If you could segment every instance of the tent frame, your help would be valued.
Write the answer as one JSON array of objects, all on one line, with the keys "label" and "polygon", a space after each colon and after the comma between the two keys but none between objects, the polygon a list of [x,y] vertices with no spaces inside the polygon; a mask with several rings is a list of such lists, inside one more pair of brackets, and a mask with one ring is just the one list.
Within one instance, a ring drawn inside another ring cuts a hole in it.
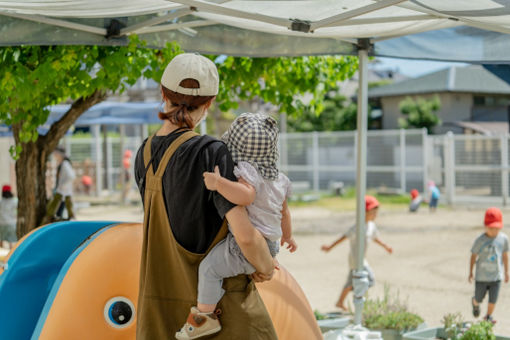
[{"label": "tent frame", "polygon": [[[61,27],[94,34],[106,37],[120,37],[138,33],[151,33],[188,27],[195,27],[221,24],[212,20],[199,20],[188,23],[175,23],[168,25],[158,25],[198,12],[202,12],[223,15],[228,15],[287,28],[292,31],[312,33],[317,29],[326,27],[371,24],[417,20],[449,19],[462,22],[469,26],[505,33],[510,33],[510,28],[481,23],[471,20],[448,15],[433,10],[411,7],[414,11],[423,11],[424,15],[399,16],[388,18],[378,18],[356,19],[355,18],[395,5],[407,8],[401,4],[407,0],[380,0],[375,3],[334,15],[314,22],[291,18],[287,19],[220,6],[230,1],[220,0],[215,1],[193,0],[175,0],[171,2],[181,4],[171,9],[170,12],[127,27],[121,28],[118,35],[110,35],[107,29],[73,22],[53,17],[37,15],[22,14],[11,11],[0,11],[0,15]],[[355,39],[339,39],[353,44],[357,43]],[[396,35],[391,38],[402,36]]]}]

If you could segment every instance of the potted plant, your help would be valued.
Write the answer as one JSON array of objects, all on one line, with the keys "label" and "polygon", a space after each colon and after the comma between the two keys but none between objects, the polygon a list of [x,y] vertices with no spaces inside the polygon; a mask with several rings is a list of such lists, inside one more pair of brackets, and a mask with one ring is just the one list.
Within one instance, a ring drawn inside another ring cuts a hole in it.
[{"label": "potted plant", "polygon": [[460,313],[446,314],[442,319],[443,327],[422,329],[404,334],[403,339],[406,340],[442,339],[447,340],[510,340],[510,337],[498,336],[494,335],[493,329],[493,325],[491,322],[483,321],[473,324],[463,321]]},{"label": "potted plant", "polygon": [[423,320],[420,316],[409,311],[406,303],[401,300],[398,291],[395,296],[391,296],[389,287],[385,286],[384,291],[384,295],[382,299],[367,299],[364,306],[363,315],[363,326],[371,330],[375,330],[380,331],[384,340],[400,340],[405,332],[416,329],[423,325],[424,328]]}]

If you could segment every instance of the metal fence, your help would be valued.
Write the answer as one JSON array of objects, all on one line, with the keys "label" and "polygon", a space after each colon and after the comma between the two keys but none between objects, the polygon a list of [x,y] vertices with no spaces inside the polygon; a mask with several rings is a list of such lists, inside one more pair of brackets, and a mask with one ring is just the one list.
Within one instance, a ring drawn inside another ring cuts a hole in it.
[{"label": "metal fence", "polygon": [[[415,188],[425,193],[428,180],[434,180],[442,192],[442,201],[446,203],[467,202],[486,202],[507,204],[509,200],[509,136],[453,135],[428,136],[425,129],[421,130],[385,130],[369,131],[367,138],[367,186],[380,192],[395,193],[405,193]],[[280,146],[279,168],[293,181],[294,192],[315,192],[331,190],[341,183],[346,187],[354,186],[356,177],[356,136],[354,131],[339,132],[282,133],[279,140]],[[79,178],[83,175],[92,176],[94,184],[93,193],[99,193],[104,189],[111,191],[119,191],[124,187],[121,180],[122,168],[122,154],[128,149],[133,151],[132,164],[134,160],[134,153],[142,142],[142,137],[128,137],[124,138],[108,138],[105,144],[103,139],[90,139],[68,138],[64,142],[78,175],[76,185],[78,193],[81,189]],[[132,179],[129,186],[136,187]]]},{"label": "metal fence", "polygon": [[430,136],[428,140],[430,152],[427,158],[431,159],[428,170],[429,177],[434,178],[440,185],[446,195],[446,201],[451,203],[464,202],[472,202],[493,203],[507,205],[509,193],[509,166],[508,162],[509,154],[509,135],[494,136],[474,135],[455,135],[450,133],[441,136]]},{"label": "metal fence", "polygon": [[[107,137],[106,141],[102,138],[65,138],[63,144],[76,172],[75,191],[79,193],[85,193],[86,190],[81,180],[84,175],[91,176],[93,184],[91,190],[91,194],[100,195],[103,191],[112,192],[121,191],[126,184],[122,179],[123,169],[122,161],[125,150],[131,150],[132,154],[129,172],[132,176],[133,168],[134,158],[139,147],[144,139],[140,137]],[[134,187],[133,175],[127,185]],[[54,177],[54,172],[50,175]]]},{"label": "metal fence", "polygon": [[[329,190],[341,181],[346,186],[354,186],[356,177],[356,135],[354,131],[347,132],[325,132],[297,133],[281,134],[280,139],[280,168],[287,174],[298,190],[303,191],[311,190],[316,191]],[[427,178],[425,171],[426,163],[424,147],[427,136],[425,130],[380,130],[368,132],[367,141],[367,187],[387,192],[405,192],[412,188],[423,190],[426,184]]]}]

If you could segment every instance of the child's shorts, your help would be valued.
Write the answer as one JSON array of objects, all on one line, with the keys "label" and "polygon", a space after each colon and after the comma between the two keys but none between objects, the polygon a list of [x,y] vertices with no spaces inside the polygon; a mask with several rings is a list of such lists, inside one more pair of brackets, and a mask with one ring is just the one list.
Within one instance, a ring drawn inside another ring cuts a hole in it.
[{"label": "child's shorts", "polygon": [[[370,287],[374,286],[375,282],[375,279],[374,274],[371,268],[367,263],[364,267],[364,270],[367,271],[368,274],[369,286]],[[347,279],[343,288],[345,289],[349,287],[353,287],[353,277],[352,270],[349,270],[349,273]]]},{"label": "child's shorts", "polygon": [[432,208],[436,208],[438,204],[438,199],[436,198],[431,198],[429,203],[429,207]]},{"label": "child's shorts", "polygon": [[[224,293],[222,286],[223,278],[233,277],[241,274],[245,274],[249,275],[257,271],[248,261],[244,256],[239,246],[236,242],[234,236],[229,232],[225,239],[221,240],[208,254],[202,261],[199,266],[198,289],[198,302],[206,304],[214,304],[218,303]],[[278,251],[278,242],[266,240],[272,256],[274,257]]]},{"label": "child's shorts", "polygon": [[482,302],[488,290],[489,294],[489,303],[495,304],[497,300],[499,292],[501,281],[486,282],[476,281],[475,284],[475,299],[478,303]]}]

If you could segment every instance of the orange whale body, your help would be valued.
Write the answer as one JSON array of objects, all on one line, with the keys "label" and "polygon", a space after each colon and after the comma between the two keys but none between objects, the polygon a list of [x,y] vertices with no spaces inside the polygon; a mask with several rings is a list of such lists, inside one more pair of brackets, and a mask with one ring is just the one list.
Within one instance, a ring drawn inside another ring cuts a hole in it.
[{"label": "orange whale body", "polygon": [[[94,238],[75,258],[67,270],[48,312],[40,334],[39,340],[98,339],[135,339],[136,329],[136,313],[142,238],[142,228],[140,224],[119,224],[105,230]],[[256,285],[271,317],[280,340],[306,340],[323,339],[307,299],[298,284],[288,271],[282,268],[271,281]]]}]

